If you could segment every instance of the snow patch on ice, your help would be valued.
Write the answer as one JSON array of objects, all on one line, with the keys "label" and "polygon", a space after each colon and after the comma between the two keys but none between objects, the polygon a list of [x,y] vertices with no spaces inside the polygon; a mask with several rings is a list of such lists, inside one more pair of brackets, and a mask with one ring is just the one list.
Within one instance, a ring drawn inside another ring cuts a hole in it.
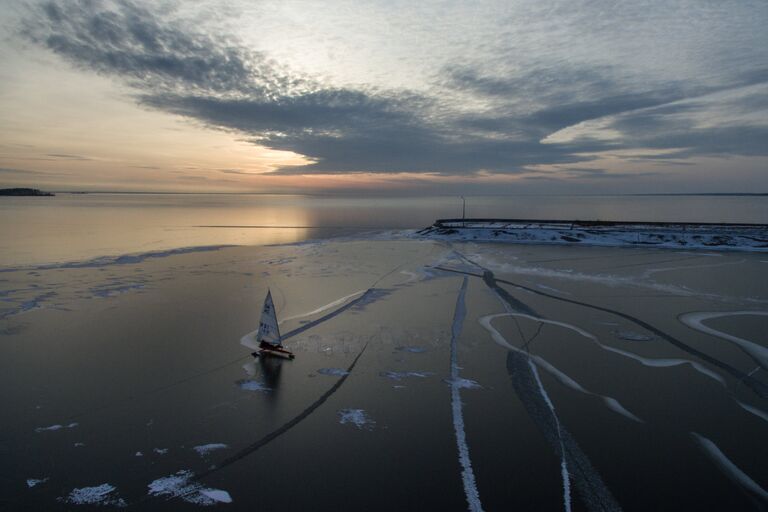
[{"label": "snow patch on ice", "polygon": [[375,421],[369,417],[363,409],[353,409],[350,408],[346,409],[338,410],[339,420],[340,424],[352,423],[356,428],[371,430],[375,425]]},{"label": "snow patch on ice", "polygon": [[153,448],[153,452],[157,454],[163,455],[168,453],[169,450],[166,448]]},{"label": "snow patch on ice", "polygon": [[237,385],[242,389],[247,391],[266,392],[270,391],[272,389],[267,387],[262,383],[256,380],[250,379],[245,379],[237,381]]},{"label": "snow patch on ice", "polygon": [[30,478],[26,480],[26,485],[27,483],[28,488],[32,488],[40,484],[47,482],[50,478],[51,477],[47,477],[40,479]]},{"label": "snow patch on ice", "polygon": [[395,350],[403,352],[414,353],[423,353],[427,351],[427,349],[423,347],[415,346],[397,346],[399,347],[395,347]]},{"label": "snow patch on ice", "polygon": [[445,378],[445,382],[451,386],[455,386],[459,389],[480,389],[483,387],[474,380],[458,377],[446,379]]},{"label": "snow patch on ice", "polygon": [[232,503],[232,499],[230,495],[227,491],[216,489],[205,488],[200,490],[201,494],[209,498],[215,502],[226,503]]},{"label": "snow patch on ice", "polygon": [[317,373],[322,375],[342,377],[341,376],[349,375],[349,372],[343,369],[339,368],[322,368],[318,370],[317,369]]},{"label": "snow patch on ice", "polygon": [[400,381],[405,378],[426,378],[435,374],[431,372],[417,371],[394,372],[396,371],[386,371],[380,373],[380,376],[388,378],[392,380]]},{"label": "snow patch on ice", "polygon": [[141,451],[137,451],[134,455],[136,457],[143,457],[144,455]]},{"label": "snow patch on ice", "polygon": [[41,427],[35,428],[35,432],[54,431],[65,429],[71,429],[76,427],[80,424],[76,422],[73,422],[66,425],[58,424],[53,425],[46,427]]},{"label": "snow patch on ice", "polygon": [[201,484],[189,482],[195,475],[189,470],[180,470],[175,474],[157,479],[148,484],[148,494],[152,496],[165,496],[171,498],[180,498],[189,503],[206,506],[214,505],[217,503],[231,503],[232,499],[228,492],[222,490],[203,487]]},{"label": "snow patch on ice", "polygon": [[613,333],[619,338],[628,341],[651,341],[655,339],[655,337],[648,335],[631,331],[617,331]]},{"label": "snow patch on ice", "polygon": [[192,448],[201,456],[205,456],[214,451],[222,449],[228,448],[228,445],[223,443],[209,443],[211,444],[199,445]]},{"label": "snow patch on ice", "polygon": [[127,506],[126,502],[115,494],[116,489],[113,485],[107,483],[96,486],[79,488],[73,489],[68,496],[57,499],[66,503],[80,505],[101,505],[123,507]]}]

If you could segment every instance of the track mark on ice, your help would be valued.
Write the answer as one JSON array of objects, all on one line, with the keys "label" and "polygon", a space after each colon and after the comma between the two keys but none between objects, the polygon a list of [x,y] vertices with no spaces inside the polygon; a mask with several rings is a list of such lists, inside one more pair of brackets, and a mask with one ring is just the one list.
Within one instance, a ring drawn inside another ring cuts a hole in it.
[{"label": "track mark on ice", "polygon": [[462,405],[460,394],[460,381],[457,350],[457,340],[461,333],[466,314],[465,297],[468,279],[464,277],[457,298],[451,332],[450,353],[450,366],[451,402],[453,423],[459,455],[459,460],[462,467],[462,481],[467,502],[470,511],[483,511],[470,458],[465,432]]},{"label": "track mark on ice", "polygon": [[513,387],[529,415],[553,449],[561,458],[561,475],[563,479],[565,507],[570,507],[570,481],[572,480],[577,491],[587,509],[591,512],[620,511],[621,508],[585,454],[565,427],[560,424],[554,412],[554,407],[542,386],[536,370],[537,362],[525,352],[518,350],[508,350],[507,355],[507,368]]},{"label": "track mark on ice", "polygon": [[359,295],[366,293],[367,290],[360,290],[348,295],[347,295],[329,303],[322,306],[312,311],[287,317],[283,318],[279,323],[282,323],[286,321],[305,317],[314,315],[322,312],[342,304],[348,300]]},{"label": "track mark on ice", "polygon": [[540,367],[549,373],[562,384],[572,389],[588,395],[600,398],[608,408],[620,414],[633,421],[643,423],[642,420],[622,406],[619,401],[611,397],[601,395],[590,391],[586,389],[569,376],[558,369],[540,356],[529,354],[511,344],[493,327],[492,322],[495,318],[507,316],[521,316],[520,314],[510,313],[499,313],[501,314],[488,315],[479,319],[479,323],[489,332],[496,343],[512,351],[522,354],[531,359]]},{"label": "track mark on ice", "polygon": [[[760,381],[734,367],[684,343],[676,338],[640,319],[616,310],[546,293],[508,280],[499,279],[498,281],[526,291],[556,300],[578,305],[616,315],[629,321],[656,335],[660,338],[668,342],[677,348],[686,352],[693,356],[703,360],[712,365],[718,367],[738,380],[745,383],[755,393],[762,398],[768,398],[768,386]],[[483,277],[479,274],[444,268],[440,268],[445,271],[470,275],[474,277]],[[509,310],[507,304],[504,309]]]},{"label": "track mark on ice", "polygon": [[536,366],[529,356],[528,364],[534,377],[541,396],[549,408],[555,423],[560,446],[561,466],[561,474],[563,485],[563,493],[564,507],[567,512],[571,512],[571,507],[570,476],[569,474],[564,443],[563,441],[562,430],[554,405],[547,393],[542,383]]}]

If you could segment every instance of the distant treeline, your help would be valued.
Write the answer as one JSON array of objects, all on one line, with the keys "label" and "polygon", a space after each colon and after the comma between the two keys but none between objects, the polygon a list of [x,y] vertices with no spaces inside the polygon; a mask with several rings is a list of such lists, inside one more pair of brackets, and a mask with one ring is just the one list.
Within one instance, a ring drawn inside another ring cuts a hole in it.
[{"label": "distant treeline", "polygon": [[8,188],[6,189],[0,189],[0,196],[53,196],[56,195],[50,192],[45,192],[38,189],[28,188]]}]

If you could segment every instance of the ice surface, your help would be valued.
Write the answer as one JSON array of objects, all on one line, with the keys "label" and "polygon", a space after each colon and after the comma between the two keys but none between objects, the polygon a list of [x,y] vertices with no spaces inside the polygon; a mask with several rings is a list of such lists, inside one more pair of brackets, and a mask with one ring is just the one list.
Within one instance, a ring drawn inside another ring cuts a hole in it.
[{"label": "ice surface", "polygon": [[209,443],[211,444],[199,445],[192,448],[200,455],[203,456],[207,455],[212,452],[218,450],[228,448],[228,445],[223,443]]},{"label": "ice surface", "polygon": [[369,417],[363,409],[352,409],[350,408],[346,409],[338,410],[339,420],[340,425],[350,423],[359,429],[372,429],[375,425],[375,421]]},{"label": "ice surface", "polygon": [[316,372],[322,375],[335,376],[344,376],[350,374],[346,370],[339,368],[321,368]]},{"label": "ice surface", "polygon": [[69,495],[59,500],[67,503],[79,505],[105,505],[123,507],[127,505],[125,501],[115,495],[116,488],[110,484],[106,483],[97,486],[91,487],[76,488],[71,491]]}]

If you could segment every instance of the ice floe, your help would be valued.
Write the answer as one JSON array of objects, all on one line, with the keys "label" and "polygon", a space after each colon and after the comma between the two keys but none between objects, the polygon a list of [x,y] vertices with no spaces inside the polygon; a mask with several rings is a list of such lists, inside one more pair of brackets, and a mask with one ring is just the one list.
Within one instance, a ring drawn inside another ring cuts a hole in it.
[{"label": "ice floe", "polygon": [[343,369],[339,368],[322,368],[316,371],[318,374],[330,376],[344,376],[349,374],[349,372]]},{"label": "ice floe", "polygon": [[209,443],[211,444],[200,445],[193,447],[193,450],[197,452],[200,456],[205,456],[214,451],[228,448],[228,445],[223,443]]},{"label": "ice floe", "polygon": [[55,431],[63,429],[71,429],[76,427],[80,424],[76,422],[72,422],[65,425],[60,424],[56,424],[46,427],[41,427],[35,428],[35,432]]},{"label": "ice floe", "polygon": [[374,427],[376,422],[368,416],[366,412],[362,409],[358,409],[346,408],[338,411],[340,425],[349,423],[360,429],[366,429],[370,430]]},{"label": "ice floe", "polygon": [[59,501],[71,504],[80,505],[98,505],[124,507],[128,505],[123,499],[118,497],[116,493],[116,487],[107,483],[91,487],[76,488],[71,491],[68,496],[59,498]]}]

